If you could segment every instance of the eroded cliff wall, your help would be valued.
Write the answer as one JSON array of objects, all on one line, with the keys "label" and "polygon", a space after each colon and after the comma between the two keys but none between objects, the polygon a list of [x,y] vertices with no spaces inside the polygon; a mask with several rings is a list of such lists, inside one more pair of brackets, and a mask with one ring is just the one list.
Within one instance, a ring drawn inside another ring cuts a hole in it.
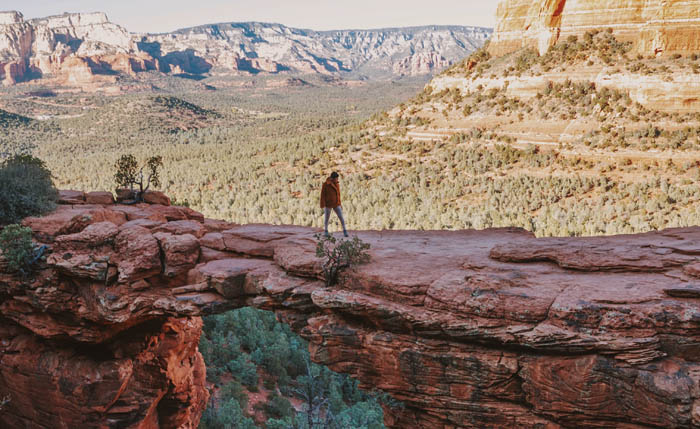
[{"label": "eroded cliff wall", "polygon": [[491,29],[472,27],[426,27],[316,32],[311,30],[296,29],[277,24],[253,23],[214,24],[184,29],[164,34],[131,34],[124,28],[109,21],[104,13],[71,13],[26,21],[19,12],[0,12],[0,79],[5,85],[45,77],[56,77],[53,83],[60,85],[84,85],[96,81],[115,82],[115,74],[133,75],[138,72],[150,70],[179,74],[204,74],[215,68],[228,73],[267,73],[328,74],[353,73],[358,76],[383,77],[428,74],[447,67],[482,46],[491,34]]},{"label": "eroded cliff wall", "polygon": [[587,31],[596,29],[611,28],[620,39],[634,42],[636,51],[644,55],[671,54],[688,54],[700,52],[700,0],[572,0],[502,0],[499,4],[497,14],[497,25],[489,49],[492,54],[498,56],[527,47],[537,49],[542,55],[559,40],[570,35],[582,35]]},{"label": "eroded cliff wall", "polygon": [[50,256],[39,272],[27,279],[0,272],[0,395],[11,394],[12,400],[0,416],[0,425],[11,427],[56,428],[93,427],[148,428],[196,427],[207,397],[202,362],[196,346],[201,327],[200,316],[249,305],[278,312],[278,317],[310,341],[313,360],[358,378],[364,386],[382,390],[404,402],[404,408],[386,409],[388,427],[455,428],[541,427],[546,428],[700,428],[700,228],[688,228],[631,236],[591,238],[537,239],[524,230],[358,232],[361,239],[371,244],[371,262],[345,274],[337,287],[325,288],[315,250],[314,229],[293,226],[237,225],[206,219],[190,209],[168,206],[167,198],[156,195],[150,201],[167,204],[113,205],[106,194],[63,193],[63,203],[53,215],[25,220],[37,240],[50,246]]}]

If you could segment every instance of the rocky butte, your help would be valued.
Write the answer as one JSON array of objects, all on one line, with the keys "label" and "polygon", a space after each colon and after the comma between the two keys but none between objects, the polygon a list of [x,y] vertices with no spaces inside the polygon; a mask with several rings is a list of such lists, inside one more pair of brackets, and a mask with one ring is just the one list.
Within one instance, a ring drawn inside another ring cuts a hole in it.
[{"label": "rocky butte", "polygon": [[[495,58],[502,58],[515,64],[520,55],[528,56],[531,49],[542,57],[554,46],[564,44],[570,36],[576,40],[584,40],[586,33],[595,34],[608,31],[619,43],[631,43],[630,50],[624,56],[608,63],[602,63],[594,58],[579,58],[557,68],[540,71],[524,70],[515,74],[496,70],[500,61],[494,61],[488,66],[495,66],[475,79],[448,71],[434,78],[430,85],[434,90],[459,89],[463,94],[493,89],[504,89],[509,96],[530,100],[552,83],[579,82],[591,83],[595,88],[606,88],[618,90],[649,110],[671,113],[694,113],[700,111],[700,80],[694,71],[671,69],[666,73],[663,67],[644,74],[629,65],[635,61],[642,63],[653,60],[672,62],[676,59],[696,58],[700,53],[700,0],[636,0],[614,1],[586,0],[502,0],[498,7],[496,28],[486,50]],[[574,133],[556,133],[555,143]],[[579,124],[586,133],[587,124]],[[467,69],[474,65],[466,64]]]},{"label": "rocky butte", "polygon": [[36,273],[25,279],[0,271],[0,395],[10,394],[13,400],[0,415],[1,427],[62,428],[195,428],[207,401],[204,362],[196,346],[202,329],[201,316],[249,305],[272,311],[309,341],[313,360],[358,378],[365,387],[383,390],[404,403],[404,408],[386,410],[386,426],[394,428],[700,428],[700,228],[675,229],[631,236],[538,239],[520,228],[476,231],[369,231],[356,233],[371,246],[371,262],[345,274],[337,287],[326,288],[321,278],[312,229],[297,226],[237,225],[208,219],[187,208],[170,206],[166,196],[150,193],[148,201],[159,204],[119,205],[106,193],[62,192],[62,203],[53,214],[25,220],[36,240],[50,247],[48,258]]},{"label": "rocky butte", "polygon": [[677,54],[692,54],[700,51],[700,0],[502,0],[499,4],[497,14],[498,23],[488,51],[497,56],[528,47],[536,48],[542,55],[559,40],[571,35],[582,35],[591,29],[608,27],[613,29],[616,35],[622,40],[634,42],[636,51],[642,55]]}]

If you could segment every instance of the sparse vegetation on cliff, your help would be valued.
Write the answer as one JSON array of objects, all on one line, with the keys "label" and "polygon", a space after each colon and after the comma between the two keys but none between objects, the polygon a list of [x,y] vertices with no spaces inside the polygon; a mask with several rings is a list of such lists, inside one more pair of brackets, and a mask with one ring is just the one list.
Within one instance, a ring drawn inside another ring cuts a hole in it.
[{"label": "sparse vegetation on cliff", "polygon": [[52,173],[40,159],[27,155],[16,155],[4,160],[0,165],[0,226],[19,222],[26,217],[44,214],[54,209],[58,194],[52,180]]},{"label": "sparse vegetation on cliff", "polygon": [[369,262],[371,256],[366,252],[371,248],[369,244],[362,241],[356,236],[349,240],[341,239],[337,239],[332,235],[316,234],[317,243],[316,256],[321,258],[324,278],[327,286],[332,286],[337,283],[341,273],[358,265]]},{"label": "sparse vegetation on cliff", "polygon": [[45,246],[35,246],[32,240],[32,229],[15,224],[12,224],[4,227],[0,232],[0,262],[4,262],[8,272],[19,272],[25,275],[29,273],[34,265],[44,256]]}]

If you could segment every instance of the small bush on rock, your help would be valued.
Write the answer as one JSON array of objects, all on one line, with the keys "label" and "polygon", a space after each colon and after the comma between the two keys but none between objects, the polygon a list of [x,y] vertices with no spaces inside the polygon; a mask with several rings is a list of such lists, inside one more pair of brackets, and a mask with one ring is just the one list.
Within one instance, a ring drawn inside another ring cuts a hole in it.
[{"label": "small bush on rock", "polygon": [[149,190],[152,185],[156,187],[160,186],[159,168],[163,167],[162,156],[156,156],[149,158],[143,165],[139,166],[138,162],[134,156],[129,154],[121,156],[115,164],[116,172],[114,177],[118,187],[130,189],[133,195],[135,186],[139,186],[135,194],[136,201],[142,201],[145,192]]},{"label": "small bush on rock", "polygon": [[27,155],[18,155],[7,159],[0,164],[0,225],[17,223],[26,217],[44,214],[54,209],[58,197],[58,193],[52,181],[52,174],[40,159]]},{"label": "small bush on rock", "polygon": [[5,227],[0,233],[0,253],[7,267],[7,272],[20,272],[26,275],[32,268],[43,256],[46,247],[35,246],[32,240],[32,229],[14,224]]},{"label": "small bush on rock", "polygon": [[338,281],[339,276],[342,271],[357,265],[369,262],[370,257],[367,251],[371,246],[361,240],[356,236],[349,240],[339,240],[331,235],[327,236],[320,234],[316,234],[317,243],[316,256],[323,259],[323,274],[327,286],[335,285]]}]

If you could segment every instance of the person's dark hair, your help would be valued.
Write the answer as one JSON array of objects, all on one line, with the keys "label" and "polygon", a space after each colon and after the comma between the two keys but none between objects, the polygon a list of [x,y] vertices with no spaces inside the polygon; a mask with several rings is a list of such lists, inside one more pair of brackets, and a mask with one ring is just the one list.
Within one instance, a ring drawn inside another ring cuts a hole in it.
[{"label": "person's dark hair", "polygon": [[329,176],[334,179],[339,177],[339,174],[336,172],[334,172]]}]

